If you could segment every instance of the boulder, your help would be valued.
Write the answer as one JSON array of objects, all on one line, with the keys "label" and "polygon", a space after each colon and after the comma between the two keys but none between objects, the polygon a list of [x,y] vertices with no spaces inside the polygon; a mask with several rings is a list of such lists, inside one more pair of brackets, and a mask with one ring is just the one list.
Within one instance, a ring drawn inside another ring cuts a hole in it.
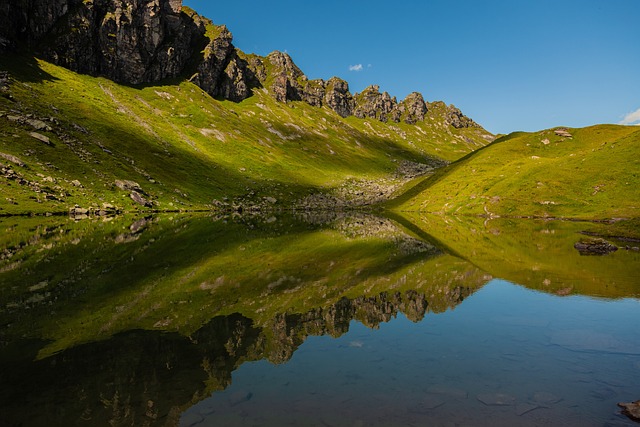
[{"label": "boulder", "polygon": [[39,133],[35,132],[29,132],[29,135],[35,139],[36,139],[50,146],[54,146],[53,145],[48,137]]},{"label": "boulder", "polygon": [[116,180],[114,183],[116,187],[122,190],[127,191],[131,191],[129,190],[136,191],[142,193],[143,193],[142,189],[138,183],[130,180]]},{"label": "boulder", "polygon": [[640,400],[634,402],[628,403],[618,403],[618,407],[622,408],[622,413],[631,419],[635,421],[640,421]]},{"label": "boulder", "polygon": [[8,154],[0,152],[0,157],[21,167],[25,167],[25,163],[21,160],[15,156]]},{"label": "boulder", "polygon": [[140,205],[146,207],[153,207],[153,203],[150,201],[146,199],[139,193],[133,190],[130,194],[130,198],[135,202]]},{"label": "boulder", "polygon": [[562,137],[568,138],[572,138],[572,134],[568,132],[569,131],[565,128],[559,128],[555,130],[554,131],[555,135]]},{"label": "boulder", "polygon": [[50,131],[53,129],[43,121],[38,119],[35,119],[31,118],[26,120],[26,123],[32,126],[35,130],[40,131]]}]

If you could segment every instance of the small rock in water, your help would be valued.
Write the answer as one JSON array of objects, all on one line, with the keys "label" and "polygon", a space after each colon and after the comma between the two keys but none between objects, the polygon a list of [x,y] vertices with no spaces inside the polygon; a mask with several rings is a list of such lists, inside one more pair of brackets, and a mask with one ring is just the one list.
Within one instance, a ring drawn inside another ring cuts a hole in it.
[{"label": "small rock in water", "polygon": [[631,419],[635,421],[640,421],[640,400],[634,402],[628,403],[618,403],[618,407],[622,408],[622,413]]},{"label": "small rock in water", "polygon": [[513,405],[516,401],[515,397],[507,394],[501,393],[483,393],[476,396],[478,400],[486,405],[491,406],[506,406]]}]

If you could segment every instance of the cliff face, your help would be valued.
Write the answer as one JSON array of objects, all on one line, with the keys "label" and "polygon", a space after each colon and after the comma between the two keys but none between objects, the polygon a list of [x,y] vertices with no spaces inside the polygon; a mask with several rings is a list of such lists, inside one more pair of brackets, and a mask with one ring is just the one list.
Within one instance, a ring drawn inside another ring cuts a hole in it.
[{"label": "cliff face", "polygon": [[[48,60],[76,72],[105,77],[124,84],[154,83],[167,78],[188,78],[212,96],[238,102],[250,97],[254,89],[265,88],[280,102],[303,101],[315,107],[328,107],[343,117],[373,118],[383,121],[415,123],[424,119],[428,106],[420,93],[413,93],[400,103],[386,92],[380,93],[378,86],[370,86],[359,94],[351,95],[347,82],[335,77],[329,80],[309,80],[287,54],[275,51],[265,58],[253,55],[246,55],[232,44],[233,37],[225,26],[216,26],[209,20],[182,6],[182,0],[5,0],[0,7],[0,51],[27,49],[34,51]],[[475,123],[452,106],[447,122],[454,127],[479,127]]]}]

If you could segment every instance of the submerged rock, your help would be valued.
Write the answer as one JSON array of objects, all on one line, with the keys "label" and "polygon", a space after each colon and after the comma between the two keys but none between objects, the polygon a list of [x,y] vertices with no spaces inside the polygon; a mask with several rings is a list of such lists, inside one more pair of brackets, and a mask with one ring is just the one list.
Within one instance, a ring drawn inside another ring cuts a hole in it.
[{"label": "submerged rock", "polygon": [[618,247],[610,243],[603,239],[599,238],[592,238],[588,239],[583,239],[578,242],[573,247],[578,250],[581,255],[604,255],[618,250]]},{"label": "submerged rock", "polygon": [[476,396],[478,400],[486,405],[491,406],[507,406],[515,404],[516,399],[512,396],[507,394],[501,393],[483,393]]}]

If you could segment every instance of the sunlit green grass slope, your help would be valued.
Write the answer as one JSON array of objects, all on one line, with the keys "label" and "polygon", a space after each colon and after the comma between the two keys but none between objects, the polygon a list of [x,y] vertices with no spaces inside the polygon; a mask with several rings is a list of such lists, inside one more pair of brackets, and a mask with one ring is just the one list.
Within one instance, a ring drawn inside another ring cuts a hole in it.
[{"label": "sunlit green grass slope", "polygon": [[432,177],[423,180],[392,203],[396,210],[493,216],[518,216],[559,217],[589,219],[630,218],[640,217],[640,128],[632,126],[599,125],[580,129],[567,129],[573,137],[559,136],[553,129],[532,133],[513,133],[442,169]]},{"label": "sunlit green grass slope", "polygon": [[[285,207],[308,194],[337,187],[348,180],[372,180],[392,176],[403,161],[432,164],[437,160],[453,161],[486,144],[487,132],[481,129],[456,129],[444,123],[444,112],[434,108],[423,122],[416,125],[383,123],[372,119],[342,118],[327,108],[316,108],[300,102],[278,103],[263,89],[241,103],[214,100],[196,86],[186,81],[174,81],[148,87],[129,87],[116,84],[106,79],[80,75],[40,60],[6,55],[0,58],[0,69],[10,72],[9,96],[0,97],[0,153],[18,158],[25,166],[19,166],[0,156],[0,163],[19,175],[18,179],[0,175],[0,214],[62,212],[77,204],[83,207],[100,207],[103,202],[128,210],[140,208],[129,197],[129,193],[115,187],[115,179],[136,181],[158,210],[189,209],[209,209],[215,200],[251,199],[258,202],[267,197]],[[26,120],[42,121],[48,128],[38,129]],[[32,136],[33,131],[51,140],[49,145]]]}]

